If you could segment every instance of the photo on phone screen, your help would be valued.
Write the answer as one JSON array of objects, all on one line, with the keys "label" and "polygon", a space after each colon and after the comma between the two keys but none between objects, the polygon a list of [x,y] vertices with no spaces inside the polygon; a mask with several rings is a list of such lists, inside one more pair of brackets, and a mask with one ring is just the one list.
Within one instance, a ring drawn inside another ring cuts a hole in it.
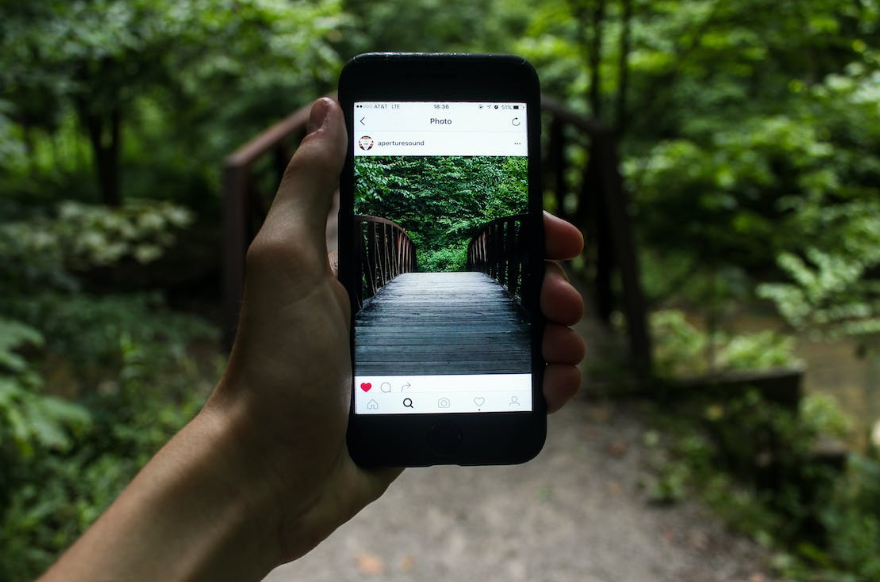
[{"label": "photo on phone screen", "polygon": [[523,300],[529,274],[527,110],[525,103],[495,102],[354,102],[354,275],[356,299],[353,316],[355,414],[394,414],[524,412],[532,411],[531,319]]}]

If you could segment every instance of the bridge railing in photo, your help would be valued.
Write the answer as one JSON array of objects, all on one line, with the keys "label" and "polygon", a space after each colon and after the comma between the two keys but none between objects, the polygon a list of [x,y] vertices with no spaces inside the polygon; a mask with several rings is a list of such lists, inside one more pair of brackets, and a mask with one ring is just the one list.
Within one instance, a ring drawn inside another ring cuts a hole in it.
[{"label": "bridge railing in photo", "polygon": [[467,267],[469,271],[483,272],[499,282],[511,295],[520,296],[522,284],[522,274],[526,272],[528,255],[525,243],[525,223],[526,215],[514,215],[496,219],[484,225],[469,243],[467,255]]},{"label": "bridge railing in photo", "polygon": [[360,236],[354,237],[358,262],[355,266],[355,279],[364,281],[358,291],[357,303],[359,308],[363,306],[364,301],[376,294],[380,288],[399,275],[416,271],[416,249],[414,243],[403,228],[390,220],[377,217],[355,215],[355,227]]}]

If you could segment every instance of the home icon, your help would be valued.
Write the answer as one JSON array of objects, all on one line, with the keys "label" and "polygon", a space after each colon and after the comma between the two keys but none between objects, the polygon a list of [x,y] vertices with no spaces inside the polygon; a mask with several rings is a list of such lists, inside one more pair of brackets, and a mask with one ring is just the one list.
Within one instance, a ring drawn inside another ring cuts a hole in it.
[{"label": "home icon", "polygon": [[373,399],[371,399],[367,404],[367,409],[370,410],[377,410],[379,406],[377,402]]}]

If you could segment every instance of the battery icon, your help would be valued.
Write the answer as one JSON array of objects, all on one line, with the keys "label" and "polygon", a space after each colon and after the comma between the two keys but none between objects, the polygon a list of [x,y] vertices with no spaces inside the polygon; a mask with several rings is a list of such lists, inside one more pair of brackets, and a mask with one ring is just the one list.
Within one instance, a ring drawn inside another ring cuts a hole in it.
[{"label": "battery icon", "polygon": [[513,109],[519,109],[519,105],[513,105]]}]

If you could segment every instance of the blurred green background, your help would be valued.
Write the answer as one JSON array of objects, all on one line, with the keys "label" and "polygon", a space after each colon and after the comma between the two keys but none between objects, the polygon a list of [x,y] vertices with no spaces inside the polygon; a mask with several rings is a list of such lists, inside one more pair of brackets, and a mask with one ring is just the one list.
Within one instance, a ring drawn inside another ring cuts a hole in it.
[{"label": "blurred green background", "polygon": [[[225,155],[288,113],[335,89],[336,77],[347,58],[372,50],[509,52],[525,56],[538,68],[544,93],[617,131],[654,335],[657,386],[688,376],[806,364],[809,394],[795,411],[777,408],[754,392],[723,400],[693,400],[673,417],[657,406],[659,433],[648,440],[665,450],[654,487],[658,501],[671,502],[700,495],[745,533],[775,551],[780,572],[803,580],[880,580],[880,467],[869,430],[880,417],[880,12],[877,0],[427,0],[4,0],[0,5],[0,580],[31,580],[83,531],[158,447],[197,411],[222,370],[220,302],[220,168]],[[843,469],[817,460],[815,442],[829,435],[850,446]],[[772,440],[773,486],[761,488],[745,477],[768,447]],[[580,136],[571,135],[566,155],[575,184],[588,155]],[[732,447],[731,425],[758,439]],[[589,370],[613,379],[618,370]],[[752,463],[744,472],[731,456]],[[562,204],[576,204],[575,193],[567,193]],[[575,260],[574,273],[590,267]]]}]

